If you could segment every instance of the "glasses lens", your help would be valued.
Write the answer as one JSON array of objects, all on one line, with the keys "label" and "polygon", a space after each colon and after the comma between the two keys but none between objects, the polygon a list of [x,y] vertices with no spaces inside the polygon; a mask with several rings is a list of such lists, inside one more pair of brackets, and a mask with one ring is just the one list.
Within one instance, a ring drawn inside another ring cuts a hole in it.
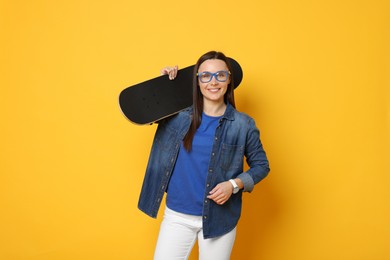
[{"label": "glasses lens", "polygon": [[210,81],[212,76],[212,74],[208,72],[204,72],[200,74],[199,77],[199,78],[202,83],[206,83]]},{"label": "glasses lens", "polygon": [[221,82],[223,82],[227,80],[228,78],[228,72],[226,71],[220,71],[216,73],[216,79]]}]

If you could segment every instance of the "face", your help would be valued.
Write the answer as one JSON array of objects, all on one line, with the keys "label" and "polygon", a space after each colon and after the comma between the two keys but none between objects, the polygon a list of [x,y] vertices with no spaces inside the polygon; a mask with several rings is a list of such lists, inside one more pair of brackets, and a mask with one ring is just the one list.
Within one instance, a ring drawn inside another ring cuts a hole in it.
[{"label": "face", "polygon": [[[224,102],[224,96],[227,90],[228,86],[230,82],[230,75],[225,82],[221,82],[217,80],[215,76],[209,81],[211,82],[203,83],[198,79],[199,88],[203,96],[204,101],[220,102]],[[215,73],[219,71],[228,71],[228,67],[224,61],[217,59],[210,59],[205,61],[199,66],[198,73],[206,72]]]}]

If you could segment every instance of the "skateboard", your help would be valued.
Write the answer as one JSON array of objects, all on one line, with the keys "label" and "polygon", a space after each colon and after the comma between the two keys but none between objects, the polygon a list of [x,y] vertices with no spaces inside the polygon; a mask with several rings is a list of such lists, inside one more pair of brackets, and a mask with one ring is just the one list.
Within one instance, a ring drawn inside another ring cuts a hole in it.
[{"label": "skateboard", "polygon": [[[192,105],[192,85],[193,73],[195,65],[193,65],[179,70],[175,79],[170,81],[168,75],[163,75],[126,88],[122,90],[119,96],[119,105],[122,112],[127,119],[136,124],[141,125],[151,124],[164,118],[171,116]],[[241,83],[243,76],[243,72],[241,67],[238,62],[231,58],[228,58],[232,67],[234,78],[234,84],[236,88]]]}]

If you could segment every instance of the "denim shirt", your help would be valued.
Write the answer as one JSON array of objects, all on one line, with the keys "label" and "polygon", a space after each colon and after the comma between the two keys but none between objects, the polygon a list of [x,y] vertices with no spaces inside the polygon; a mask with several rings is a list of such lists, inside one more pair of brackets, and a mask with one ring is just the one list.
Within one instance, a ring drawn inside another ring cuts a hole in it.
[{"label": "denim shirt", "polygon": [[[209,164],[204,197],[202,220],[204,239],[221,236],[229,232],[236,226],[241,214],[242,198],[242,192],[251,192],[255,184],[265,178],[270,170],[266,154],[261,143],[259,131],[255,124],[254,120],[247,115],[236,110],[229,103],[225,112],[216,130]],[[187,108],[178,114],[160,122],[158,126],[152,146],[150,155],[138,204],[138,208],[149,216],[156,218],[165,192],[175,165],[181,143],[191,124],[192,108]],[[237,177],[244,183],[244,188],[236,194],[232,194],[228,201],[221,205],[216,204],[213,200],[208,199],[207,195],[217,184]],[[244,172],[244,155],[249,167],[248,171]]]}]

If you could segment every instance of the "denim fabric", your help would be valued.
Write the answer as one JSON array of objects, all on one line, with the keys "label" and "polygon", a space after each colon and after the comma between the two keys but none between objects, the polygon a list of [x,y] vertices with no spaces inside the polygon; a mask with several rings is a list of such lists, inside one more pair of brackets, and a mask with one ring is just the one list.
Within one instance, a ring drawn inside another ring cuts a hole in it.
[{"label": "denim fabric", "polygon": [[[261,143],[259,131],[255,124],[254,120],[245,114],[237,111],[229,104],[216,130],[207,176],[203,207],[203,230],[204,238],[210,238],[223,235],[234,229],[241,215],[242,197],[242,192],[251,192],[255,184],[265,178],[270,170],[266,154]],[[138,204],[139,209],[150,216],[156,218],[165,191],[175,164],[181,143],[190,126],[192,109],[189,108],[168,119],[160,122],[155,135]],[[219,205],[208,199],[207,195],[217,184],[235,178],[240,178],[244,184],[244,189],[237,193],[232,195],[225,204]],[[249,171],[243,172],[244,162],[244,155],[249,167]]]}]

